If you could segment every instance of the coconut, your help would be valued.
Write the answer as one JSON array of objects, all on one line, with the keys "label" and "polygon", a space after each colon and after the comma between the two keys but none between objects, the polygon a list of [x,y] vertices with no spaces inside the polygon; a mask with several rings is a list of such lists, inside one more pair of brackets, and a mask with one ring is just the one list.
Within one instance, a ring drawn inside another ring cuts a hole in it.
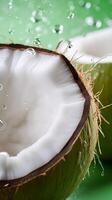
[{"label": "coconut", "polygon": [[96,144],[98,137],[98,112],[96,104],[92,94],[91,85],[88,79],[82,73],[78,73],[64,55],[55,52],[38,48],[33,48],[28,46],[9,44],[11,45],[0,45],[0,83],[1,87],[0,94],[0,166],[0,200],[26,200],[30,199],[47,200],[64,200],[80,183],[85,176],[94,157]]},{"label": "coconut", "polygon": [[105,160],[112,160],[112,156],[111,152],[112,146],[112,91],[111,89],[112,71],[112,28],[108,28],[102,30],[90,33],[83,37],[82,36],[74,38],[67,42],[60,42],[60,43],[57,48],[57,51],[63,53],[72,63],[77,68],[82,70],[82,66],[84,71],[88,70],[89,74],[94,82],[94,91],[95,95],[99,95],[99,99],[101,106],[101,113],[104,120],[102,122],[102,132],[104,136],[103,138],[101,135],[100,139],[101,153],[100,157]]}]

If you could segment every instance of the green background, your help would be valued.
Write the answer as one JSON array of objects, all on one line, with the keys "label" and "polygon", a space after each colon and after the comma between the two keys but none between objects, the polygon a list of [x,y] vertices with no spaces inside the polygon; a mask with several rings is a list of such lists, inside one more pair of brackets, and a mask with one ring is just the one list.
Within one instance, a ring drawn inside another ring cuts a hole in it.
[{"label": "green background", "polygon": [[[91,0],[89,1],[79,0],[24,0],[0,0],[0,42],[9,43],[11,42],[16,43],[21,43],[33,45],[37,45],[38,46],[41,42],[41,46],[52,49],[56,47],[57,42],[63,39],[68,39],[75,36],[80,34],[85,35],[89,31],[98,29],[112,25],[112,0]],[[57,25],[61,31],[57,31]]]},{"label": "green background", "polygon": [[[60,40],[66,40],[77,35],[81,35],[85,36],[87,32],[102,29],[102,28],[112,26],[112,0],[92,0],[88,1],[80,0],[40,0],[0,0],[0,43],[20,43],[32,45],[46,47],[44,48],[54,49]],[[93,165],[90,171],[90,176],[86,178],[76,192],[74,192],[67,200],[112,200],[112,163],[103,163],[104,171],[98,163],[95,166]]]}]

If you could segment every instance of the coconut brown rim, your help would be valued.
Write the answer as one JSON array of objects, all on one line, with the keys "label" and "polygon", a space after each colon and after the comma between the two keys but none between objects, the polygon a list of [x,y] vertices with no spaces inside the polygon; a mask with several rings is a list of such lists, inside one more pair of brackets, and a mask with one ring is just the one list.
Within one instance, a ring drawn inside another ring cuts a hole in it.
[{"label": "coconut brown rim", "polygon": [[79,76],[77,72],[72,65],[68,59],[63,55],[54,51],[36,47],[29,46],[18,44],[0,44],[0,49],[3,49],[8,48],[14,50],[21,50],[21,51],[29,48],[33,48],[36,52],[40,52],[44,54],[53,55],[57,55],[66,63],[72,74],[75,81],[78,85],[85,99],[84,107],[82,116],[80,121],[77,127],[73,133],[71,138],[69,140],[65,145],[61,151],[51,160],[47,163],[41,167],[37,169],[25,176],[21,178],[10,180],[6,180],[0,181],[0,189],[5,189],[13,187],[20,186],[26,183],[27,182],[32,180],[39,176],[44,175],[45,175],[48,170],[49,170],[54,166],[61,160],[62,160],[67,153],[69,153],[69,152],[79,136],[80,136],[81,130],[86,121],[89,114],[90,106],[90,102],[91,98]]}]

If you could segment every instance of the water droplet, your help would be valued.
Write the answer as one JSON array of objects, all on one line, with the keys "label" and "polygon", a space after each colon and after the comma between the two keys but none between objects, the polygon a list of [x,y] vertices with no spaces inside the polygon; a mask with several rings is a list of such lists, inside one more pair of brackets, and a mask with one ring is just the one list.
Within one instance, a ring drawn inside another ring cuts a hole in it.
[{"label": "water droplet", "polygon": [[8,8],[11,9],[13,8],[13,0],[9,0],[8,4]]},{"label": "water droplet", "polygon": [[112,25],[112,19],[108,19],[106,22],[109,27],[111,27]]},{"label": "water droplet", "polygon": [[3,89],[3,84],[0,83],[0,91],[4,90]]},{"label": "water droplet", "polygon": [[99,74],[96,70],[93,75],[93,80],[96,80],[98,78]]},{"label": "water droplet", "polygon": [[31,44],[31,42],[29,38],[28,37],[25,41],[26,44]]},{"label": "water droplet", "polygon": [[99,164],[101,168],[101,176],[104,176],[104,168],[102,162],[101,162],[98,154],[96,154],[97,159]]},{"label": "water droplet", "polygon": [[81,161],[82,154],[81,156],[81,154],[83,153],[79,152],[78,159],[78,165],[80,165]]},{"label": "water droplet", "polygon": [[4,187],[8,187],[9,185],[9,183],[8,183],[4,185]]},{"label": "water droplet", "polygon": [[86,9],[90,9],[92,5],[91,2],[85,2],[84,0],[80,0],[79,3],[80,6],[85,8]]},{"label": "water droplet", "polygon": [[86,2],[85,4],[85,8],[88,9],[90,9],[92,5],[91,6],[91,2]]},{"label": "water droplet", "polygon": [[42,21],[48,24],[49,23],[47,17],[43,16],[42,17]]},{"label": "water droplet", "polygon": [[99,20],[98,19],[95,23],[96,27],[98,28],[102,27],[102,22]]},{"label": "water droplet", "polygon": [[104,168],[101,173],[101,176],[104,176],[105,172],[104,174]]},{"label": "water droplet", "polygon": [[100,10],[100,6],[99,5],[95,5],[95,10],[98,11]]},{"label": "water droplet", "polygon": [[34,56],[35,54],[36,56],[36,52],[33,48],[29,48],[24,51]]},{"label": "water droplet", "polygon": [[86,140],[84,140],[84,147],[87,148],[88,144]]},{"label": "water droplet", "polygon": [[28,102],[24,102],[26,112],[27,111],[29,110],[29,106]]},{"label": "water droplet", "polygon": [[47,45],[48,49],[52,49],[52,44],[49,44]]},{"label": "water droplet", "polygon": [[19,20],[19,17],[17,16],[14,17],[18,20]]},{"label": "water droplet", "polygon": [[95,22],[93,17],[91,16],[87,17],[86,17],[85,21],[88,26],[93,26]]},{"label": "water droplet", "polygon": [[41,21],[42,11],[37,11],[35,9],[32,13],[32,15],[30,19],[33,23],[37,23]]},{"label": "water droplet", "polygon": [[32,42],[37,46],[40,46],[41,44],[41,42],[39,38],[34,38],[36,39]]},{"label": "water droplet", "polygon": [[13,34],[13,30],[10,28],[9,27],[8,32],[11,36]]},{"label": "water droplet", "polygon": [[2,106],[3,110],[7,110],[7,107],[4,103]]},{"label": "water droplet", "polygon": [[42,30],[40,26],[38,26],[35,28],[36,32],[41,32]]},{"label": "water droplet", "polygon": [[85,1],[84,0],[80,0],[79,3],[80,6],[83,7],[85,6]]},{"label": "water droplet", "polygon": [[33,23],[37,23],[41,20],[39,18],[35,17],[32,16],[30,19]]},{"label": "water droplet", "polygon": [[6,122],[5,122],[1,120],[0,121],[0,131],[3,131],[4,130],[6,126]]},{"label": "water droplet", "polygon": [[73,19],[75,15],[74,12],[70,11],[69,15],[66,17],[69,19]]},{"label": "water droplet", "polygon": [[0,130],[1,128],[2,126],[3,128],[3,122],[4,121],[0,120]]},{"label": "water droplet", "polygon": [[76,8],[75,7],[72,1],[70,1],[69,4],[69,10],[72,11]]},{"label": "water droplet", "polygon": [[55,26],[52,31],[54,32],[52,33],[62,34],[64,29],[63,25],[58,25],[60,24],[56,25]]},{"label": "water droplet", "polygon": [[86,177],[85,176],[82,180],[84,181]]}]

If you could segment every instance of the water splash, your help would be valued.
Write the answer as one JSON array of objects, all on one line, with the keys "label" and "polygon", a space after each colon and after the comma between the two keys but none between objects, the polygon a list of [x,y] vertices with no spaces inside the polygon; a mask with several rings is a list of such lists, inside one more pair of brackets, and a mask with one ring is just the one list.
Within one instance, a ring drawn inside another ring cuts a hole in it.
[{"label": "water splash", "polygon": [[61,25],[57,24],[57,26],[56,24],[52,31],[53,33],[62,34],[64,29],[63,25]]}]

